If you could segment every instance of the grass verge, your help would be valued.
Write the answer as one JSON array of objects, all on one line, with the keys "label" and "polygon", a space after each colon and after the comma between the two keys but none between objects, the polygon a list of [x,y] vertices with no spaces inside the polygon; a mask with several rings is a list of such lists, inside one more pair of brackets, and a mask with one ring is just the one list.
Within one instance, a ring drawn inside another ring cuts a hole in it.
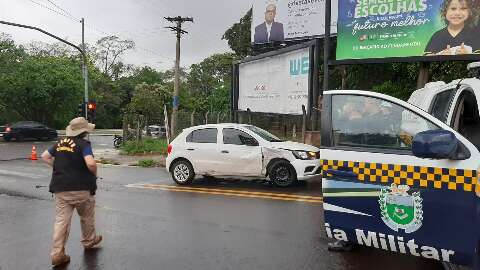
[{"label": "grass verge", "polygon": [[158,162],[152,159],[145,159],[138,161],[138,166],[143,167],[154,167],[158,166]]},{"label": "grass verge", "polygon": [[131,155],[154,154],[166,154],[168,145],[166,139],[158,139],[146,138],[141,141],[137,143],[136,141],[130,141],[124,142],[120,148],[120,154]]},{"label": "grass verge", "polygon": [[120,165],[120,163],[116,161],[108,159],[102,158],[99,159],[95,161],[98,163],[105,164]]}]

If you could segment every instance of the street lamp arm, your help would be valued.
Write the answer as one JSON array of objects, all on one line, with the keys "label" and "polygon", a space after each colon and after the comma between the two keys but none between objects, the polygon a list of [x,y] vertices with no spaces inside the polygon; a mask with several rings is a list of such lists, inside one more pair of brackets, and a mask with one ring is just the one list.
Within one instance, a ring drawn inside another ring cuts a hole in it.
[{"label": "street lamp arm", "polygon": [[79,47],[59,37],[44,30],[37,27],[19,24],[5,21],[0,21],[0,24],[4,24],[14,26],[19,27],[36,30],[45,34],[60,41],[73,47],[76,49],[81,53],[84,58],[85,56],[85,54],[83,50]]}]

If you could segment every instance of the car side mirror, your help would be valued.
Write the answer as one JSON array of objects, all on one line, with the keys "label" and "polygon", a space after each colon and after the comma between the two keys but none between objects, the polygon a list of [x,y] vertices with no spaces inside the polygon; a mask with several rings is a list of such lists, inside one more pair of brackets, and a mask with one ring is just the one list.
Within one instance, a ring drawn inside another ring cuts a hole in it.
[{"label": "car side mirror", "polygon": [[420,158],[441,159],[461,160],[469,158],[470,154],[468,150],[455,136],[453,132],[446,130],[429,130],[427,131],[421,132],[415,135],[412,145],[412,151],[415,156]]}]

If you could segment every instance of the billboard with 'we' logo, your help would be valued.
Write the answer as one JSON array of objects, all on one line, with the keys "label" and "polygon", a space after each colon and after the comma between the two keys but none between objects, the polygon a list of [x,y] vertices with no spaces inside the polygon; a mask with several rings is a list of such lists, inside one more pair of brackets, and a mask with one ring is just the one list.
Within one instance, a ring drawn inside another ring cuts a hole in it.
[{"label": "billboard with 'we' logo", "polygon": [[288,114],[302,114],[302,105],[308,108],[309,103],[310,69],[311,64],[310,55],[311,46],[295,50],[245,62],[239,64],[238,109],[246,111],[248,109],[253,112]]}]

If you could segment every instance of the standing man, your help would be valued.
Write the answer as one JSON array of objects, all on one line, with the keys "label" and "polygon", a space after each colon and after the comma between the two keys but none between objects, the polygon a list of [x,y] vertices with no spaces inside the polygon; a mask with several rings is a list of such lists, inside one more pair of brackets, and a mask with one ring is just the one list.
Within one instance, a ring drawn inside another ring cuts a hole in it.
[{"label": "standing man", "polygon": [[255,27],[254,39],[254,43],[266,43],[276,41],[284,41],[284,35],[283,24],[278,22],[274,21],[276,14],[276,8],[275,4],[270,4],[266,6],[265,17],[265,22]]},{"label": "standing man", "polygon": [[65,246],[69,235],[72,215],[75,208],[80,217],[82,236],[82,243],[85,249],[92,249],[103,240],[101,235],[96,235],[95,228],[95,221],[94,216],[96,183],[97,167],[94,158],[90,142],[85,139],[86,135],[94,129],[95,125],[89,123],[84,117],[79,117],[72,120],[66,128],[66,138],[61,139],[52,147],[45,151],[42,155],[42,159],[49,165],[53,167],[52,177],[49,188],[50,192],[55,193],[56,213],[53,236],[53,247],[50,253],[53,267],[70,262],[70,256],[65,254]]}]

